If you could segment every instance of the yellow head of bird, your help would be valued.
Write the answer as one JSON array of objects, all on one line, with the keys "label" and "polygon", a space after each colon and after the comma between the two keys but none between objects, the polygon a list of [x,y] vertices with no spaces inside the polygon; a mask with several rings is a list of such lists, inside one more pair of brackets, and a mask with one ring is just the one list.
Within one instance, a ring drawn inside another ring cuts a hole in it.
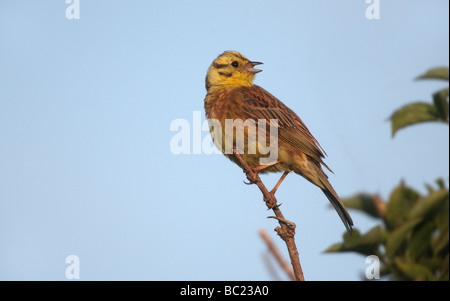
[{"label": "yellow head of bird", "polygon": [[237,51],[226,51],[217,57],[210,66],[208,70],[205,82],[206,88],[208,91],[212,88],[242,86],[252,86],[255,74],[263,70],[253,68],[256,65],[263,64],[260,62],[255,62],[251,61]]}]

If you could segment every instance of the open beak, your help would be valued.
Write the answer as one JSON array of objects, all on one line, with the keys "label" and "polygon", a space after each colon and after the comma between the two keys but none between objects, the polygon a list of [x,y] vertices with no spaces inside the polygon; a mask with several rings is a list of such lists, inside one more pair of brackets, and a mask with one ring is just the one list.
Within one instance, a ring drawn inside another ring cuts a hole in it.
[{"label": "open beak", "polygon": [[252,62],[252,61],[250,62],[246,65],[244,69],[249,72],[253,74],[254,74],[258,73],[262,71],[261,69],[257,69],[253,67],[257,65],[264,64],[261,62]]}]

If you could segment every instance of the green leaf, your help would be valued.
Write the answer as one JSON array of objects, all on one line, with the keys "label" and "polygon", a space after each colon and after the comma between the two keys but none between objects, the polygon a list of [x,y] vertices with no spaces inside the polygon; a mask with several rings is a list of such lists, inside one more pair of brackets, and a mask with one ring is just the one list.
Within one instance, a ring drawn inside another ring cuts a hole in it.
[{"label": "green leaf", "polygon": [[440,208],[441,208],[445,201],[449,199],[449,190],[438,190],[440,191],[435,191],[431,193],[426,197],[422,197],[416,202],[414,206],[409,213],[409,219],[413,219],[420,218],[425,219],[434,213],[438,212]]},{"label": "green leaf", "polygon": [[408,242],[407,248],[409,256],[413,261],[417,261],[418,258],[423,255],[428,251],[431,251],[430,244],[432,235],[434,230],[436,230],[435,222],[432,220],[425,223],[419,225],[414,231],[412,236]]},{"label": "green leaf", "polygon": [[386,242],[386,254],[388,258],[392,259],[398,252],[402,246],[405,241],[409,238],[409,233],[420,221],[420,219],[416,219],[405,223],[401,226],[396,229],[391,234],[388,238]]},{"label": "green leaf", "polygon": [[[349,236],[347,233],[343,235],[343,242],[333,244],[333,245],[328,248],[324,251],[326,253],[339,252],[343,252],[354,251],[348,247],[348,237],[346,240],[347,235]],[[361,236],[361,235],[359,231],[360,230],[354,229],[351,237],[356,240],[358,240]],[[347,240],[347,244],[346,242]]]},{"label": "green leaf", "polygon": [[389,198],[389,202],[387,203],[385,217],[385,221],[389,229],[393,229],[400,225],[407,220],[408,213],[420,197],[419,193],[413,189],[405,185],[403,180],[392,192]]},{"label": "green leaf", "polygon": [[449,68],[445,67],[439,67],[428,70],[426,73],[425,73],[417,77],[416,80],[423,79],[440,79],[444,80],[449,81]]},{"label": "green leaf", "polygon": [[449,250],[449,198],[444,203],[442,207],[437,214],[435,221],[437,226],[438,231],[437,231],[436,235],[432,241],[432,247],[435,254],[439,255],[448,254]]},{"label": "green leaf", "polygon": [[363,211],[370,216],[378,218],[384,216],[384,211],[385,203],[381,201],[381,200],[378,196],[374,196],[366,193],[361,193],[356,195],[342,200],[346,208],[349,208]]},{"label": "green leaf", "polygon": [[435,254],[438,255],[448,254],[449,252],[449,229],[445,231],[440,232],[439,236],[435,238],[432,242],[432,247]]},{"label": "green leaf", "polygon": [[327,248],[324,252],[327,253],[344,252],[348,251],[349,250],[345,250],[344,245],[343,243],[336,243]]},{"label": "green leaf", "polygon": [[442,206],[437,214],[436,219],[437,227],[441,233],[449,230],[449,211],[450,203],[448,197],[447,200],[445,200]]},{"label": "green leaf", "polygon": [[444,180],[441,178],[440,178],[435,181],[438,186],[440,189],[444,189],[446,188]]},{"label": "green leaf", "polygon": [[441,121],[440,114],[436,106],[423,102],[417,102],[408,104],[398,109],[390,116],[391,124],[392,137],[394,137],[397,131],[401,129],[418,123],[434,121]]},{"label": "green leaf", "polygon": [[425,266],[416,263],[408,262],[405,260],[400,258],[396,258],[395,260],[395,264],[408,279],[413,280],[423,281],[430,280],[435,280],[435,277],[433,275],[432,271]]},{"label": "green leaf", "polygon": [[436,107],[438,114],[439,112],[440,117],[444,122],[448,123],[449,117],[449,100],[448,102],[449,94],[449,88],[448,88],[441,90],[433,94],[433,100],[434,106]]},{"label": "green leaf", "polygon": [[361,235],[359,231],[355,229],[351,237],[348,233],[344,233],[343,242],[341,243],[337,243],[329,247],[325,252],[329,253],[334,252],[356,252],[365,255],[372,255],[378,253],[378,248],[382,241],[383,235],[383,230],[381,226],[376,226],[363,235]]}]

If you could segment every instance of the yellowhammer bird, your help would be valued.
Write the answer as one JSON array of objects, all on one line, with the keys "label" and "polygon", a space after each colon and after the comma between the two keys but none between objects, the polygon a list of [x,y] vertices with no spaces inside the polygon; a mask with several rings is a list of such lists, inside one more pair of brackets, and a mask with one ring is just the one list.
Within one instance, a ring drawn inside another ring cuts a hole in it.
[{"label": "yellowhammer bird", "polygon": [[[324,151],[299,117],[290,109],[271,94],[259,86],[253,84],[255,74],[263,70],[253,68],[262,63],[251,61],[237,51],[226,51],[215,59],[208,70],[205,81],[207,93],[204,103],[207,119],[216,123],[210,121],[210,131],[215,144],[227,157],[237,164],[242,167],[240,163],[227,146],[237,147],[239,143],[239,131],[243,136],[243,143],[244,149],[240,149],[241,156],[246,163],[257,172],[263,173],[285,171],[284,175],[277,184],[273,191],[277,189],[286,175],[292,171],[302,176],[322,190],[338,213],[348,231],[352,232],[353,221],[337,194],[329,182],[321,166],[322,165],[331,171],[323,161]],[[277,158],[269,163],[261,164],[261,158],[266,157],[267,151],[263,152],[263,147],[273,141],[268,138],[276,138],[277,146]],[[266,132],[264,141],[256,141],[255,136],[249,133],[258,133],[258,127],[264,127]],[[228,127],[227,122],[241,120],[245,122],[233,122],[234,128]],[[268,126],[276,128],[275,134],[266,130]]]}]

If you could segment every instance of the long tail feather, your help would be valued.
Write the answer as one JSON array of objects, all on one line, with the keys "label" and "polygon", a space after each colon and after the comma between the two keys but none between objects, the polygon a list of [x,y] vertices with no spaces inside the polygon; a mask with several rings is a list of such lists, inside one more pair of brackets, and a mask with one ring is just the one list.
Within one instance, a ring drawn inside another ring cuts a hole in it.
[{"label": "long tail feather", "polygon": [[312,183],[319,187],[327,197],[332,205],[335,209],[345,226],[350,235],[352,234],[353,221],[350,215],[343,204],[338,195],[333,188],[328,180],[327,176],[321,168],[320,164],[312,161],[308,161],[306,166],[299,166],[304,168],[302,172],[302,168],[294,169],[294,171],[302,176]]},{"label": "long tail feather", "polygon": [[322,190],[329,200],[331,204],[335,209],[345,226],[350,235],[352,234],[353,221],[350,215],[339,198],[334,190],[329,183],[327,183],[326,188]]}]

